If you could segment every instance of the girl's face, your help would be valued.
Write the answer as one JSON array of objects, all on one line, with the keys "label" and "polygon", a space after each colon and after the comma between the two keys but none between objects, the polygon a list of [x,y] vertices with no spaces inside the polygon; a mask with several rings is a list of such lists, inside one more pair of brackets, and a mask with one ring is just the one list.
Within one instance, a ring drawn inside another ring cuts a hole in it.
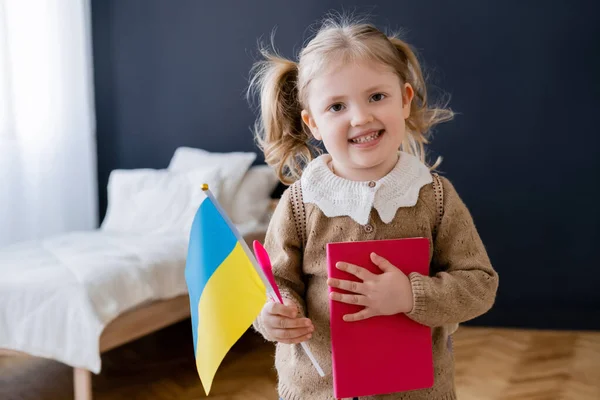
[{"label": "girl's face", "polygon": [[397,163],[397,153],[406,133],[405,119],[410,116],[410,106],[414,93],[412,87],[407,83],[403,85],[398,76],[389,67],[373,62],[347,64],[317,77],[308,86],[308,110],[302,110],[302,119],[317,140],[323,141],[325,148],[331,156],[335,173],[344,178],[357,181],[376,180],[387,174]]}]

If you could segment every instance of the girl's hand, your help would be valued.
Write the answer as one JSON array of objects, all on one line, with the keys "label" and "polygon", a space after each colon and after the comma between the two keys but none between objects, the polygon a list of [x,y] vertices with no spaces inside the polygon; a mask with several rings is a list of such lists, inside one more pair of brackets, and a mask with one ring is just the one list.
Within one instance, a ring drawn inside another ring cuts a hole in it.
[{"label": "girl's hand", "polygon": [[278,342],[289,344],[295,344],[303,342],[310,339],[314,330],[312,323],[308,318],[301,318],[297,317],[298,311],[296,306],[288,299],[283,299],[284,304],[273,302],[267,302],[261,312],[262,321],[266,332],[269,337]]},{"label": "girl's hand", "polygon": [[330,293],[330,298],[337,301],[365,306],[364,309],[354,314],[348,314],[344,316],[344,321],[357,321],[380,315],[391,315],[399,313],[407,313],[413,310],[413,294],[409,278],[400,270],[394,266],[390,262],[374,253],[370,254],[372,262],[382,270],[382,274],[374,274],[364,268],[351,264],[340,262],[336,263],[337,268],[357,276],[362,282],[334,279],[328,279],[329,286],[345,290],[355,294],[343,294],[335,292]]}]

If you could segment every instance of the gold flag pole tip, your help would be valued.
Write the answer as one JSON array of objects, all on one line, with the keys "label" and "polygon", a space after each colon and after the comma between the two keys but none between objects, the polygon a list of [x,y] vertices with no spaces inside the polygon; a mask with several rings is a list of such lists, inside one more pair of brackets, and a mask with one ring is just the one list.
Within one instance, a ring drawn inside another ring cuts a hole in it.
[{"label": "gold flag pole tip", "polygon": [[202,186],[202,190],[205,191],[209,190],[209,188],[208,184],[203,184]]}]

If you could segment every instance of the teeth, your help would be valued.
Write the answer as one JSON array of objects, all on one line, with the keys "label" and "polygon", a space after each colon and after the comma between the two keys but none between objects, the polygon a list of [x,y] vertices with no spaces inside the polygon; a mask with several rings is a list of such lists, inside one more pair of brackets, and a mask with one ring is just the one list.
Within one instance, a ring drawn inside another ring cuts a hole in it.
[{"label": "teeth", "polygon": [[370,135],[350,140],[354,143],[360,144],[362,143],[366,143],[376,139],[380,136],[381,130]]}]

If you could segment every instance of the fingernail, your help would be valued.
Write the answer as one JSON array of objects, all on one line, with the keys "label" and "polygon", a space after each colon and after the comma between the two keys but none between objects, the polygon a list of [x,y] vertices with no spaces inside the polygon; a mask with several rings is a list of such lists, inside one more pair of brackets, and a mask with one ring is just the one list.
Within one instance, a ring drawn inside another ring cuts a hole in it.
[{"label": "fingernail", "polygon": [[341,262],[337,262],[336,264],[336,268],[341,268],[343,265],[343,263]]}]

